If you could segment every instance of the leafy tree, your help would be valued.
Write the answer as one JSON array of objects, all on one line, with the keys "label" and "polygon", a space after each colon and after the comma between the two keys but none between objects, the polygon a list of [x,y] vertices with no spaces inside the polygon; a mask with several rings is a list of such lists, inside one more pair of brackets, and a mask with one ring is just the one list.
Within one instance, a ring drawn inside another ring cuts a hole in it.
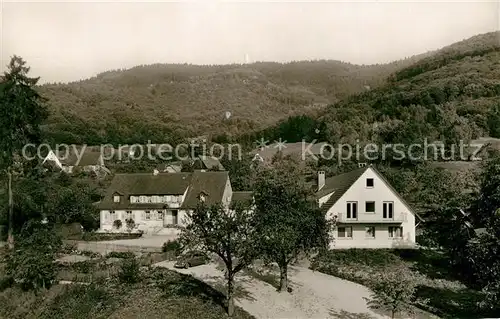
[{"label": "leafy tree", "polygon": [[500,209],[498,209],[495,215],[490,218],[486,231],[473,241],[471,240],[466,248],[466,252],[468,267],[472,273],[465,274],[472,283],[475,288],[483,289],[486,293],[486,297],[482,304],[484,307],[494,311],[500,310],[500,257]]},{"label": "leafy tree", "polygon": [[492,218],[495,212],[500,206],[500,153],[485,162],[479,178],[480,188],[480,196],[478,200],[478,211],[477,222],[484,224]]},{"label": "leafy tree", "polygon": [[302,253],[307,254],[316,249],[327,248],[329,241],[329,234],[331,227],[331,221],[327,221],[324,214],[313,199],[311,191],[302,181],[298,163],[289,158],[277,159],[272,167],[262,167],[258,174],[257,180],[254,188],[255,216],[257,231],[260,235],[259,246],[265,258],[269,261],[277,263],[280,269],[280,291],[288,291],[288,265]]},{"label": "leafy tree", "polygon": [[227,290],[227,304],[229,317],[234,314],[234,279],[235,275],[246,267],[253,261],[256,256],[256,235],[253,215],[248,208],[241,204],[235,206],[228,210],[220,205],[216,205],[208,206],[201,202],[196,209],[187,215],[187,225],[182,231],[180,237],[181,245],[186,249],[194,248],[199,249],[208,253],[216,254],[223,262],[226,268]]},{"label": "leafy tree", "polygon": [[61,238],[54,234],[53,224],[44,224],[38,221],[32,221],[26,223],[23,227],[15,244],[16,249],[9,254],[7,262],[7,267],[8,273],[16,282],[20,282],[24,289],[35,290],[50,288],[57,274],[57,269],[54,262],[56,255],[62,244]]},{"label": "leafy tree", "polygon": [[369,305],[374,308],[382,309],[391,313],[391,318],[395,318],[395,315],[404,311],[411,311],[412,309],[411,303],[413,300],[416,289],[416,284],[410,277],[407,270],[401,269],[391,269],[391,271],[382,273],[372,288],[373,291]]},{"label": "leafy tree", "polygon": [[253,171],[251,167],[252,163],[252,157],[247,154],[243,154],[241,158],[233,158],[229,159],[227,155],[221,159],[221,163],[228,172],[230,177],[231,183],[233,190],[240,191],[249,190],[251,187],[253,176]]},{"label": "leafy tree", "polygon": [[11,60],[3,77],[0,81],[0,149],[0,169],[4,169],[8,177],[8,192],[9,222],[8,237],[9,247],[13,249],[13,243],[14,239],[13,234],[14,206],[12,190],[12,182],[14,171],[14,167],[17,158],[21,157],[21,151],[26,144],[31,143],[38,143],[40,140],[40,130],[39,125],[47,118],[48,114],[46,107],[44,105],[45,100],[38,94],[34,87],[40,78],[32,78],[28,77],[29,68],[21,57],[14,55]]}]

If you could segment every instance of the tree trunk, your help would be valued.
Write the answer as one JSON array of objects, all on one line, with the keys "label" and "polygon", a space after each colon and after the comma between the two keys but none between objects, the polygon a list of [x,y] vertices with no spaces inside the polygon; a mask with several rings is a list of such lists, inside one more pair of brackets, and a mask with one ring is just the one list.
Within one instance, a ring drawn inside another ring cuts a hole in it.
[{"label": "tree trunk", "polygon": [[281,265],[279,266],[280,270],[280,286],[279,291],[288,291],[288,286],[287,269],[287,265],[285,264],[286,265]]},{"label": "tree trunk", "polygon": [[234,290],[234,283],[233,274],[230,272],[228,272],[228,280],[227,299],[227,304],[228,314],[231,318],[233,316],[235,308],[234,301],[234,296],[233,298]]},{"label": "tree trunk", "polygon": [[12,173],[10,168],[8,168],[8,207],[9,211],[8,216],[8,240],[7,238],[9,250],[14,248],[13,225],[13,203],[12,182]]}]

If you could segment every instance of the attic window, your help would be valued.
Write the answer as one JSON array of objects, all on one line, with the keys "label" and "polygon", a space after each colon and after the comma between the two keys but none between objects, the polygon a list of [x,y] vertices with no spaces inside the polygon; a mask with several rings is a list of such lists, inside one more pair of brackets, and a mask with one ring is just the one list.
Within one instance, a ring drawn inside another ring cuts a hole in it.
[{"label": "attic window", "polygon": [[113,196],[113,200],[115,203],[119,203],[120,201],[120,195],[115,195]]},{"label": "attic window", "polygon": [[199,199],[201,202],[205,202],[206,198],[206,194],[202,192],[202,193],[199,194]]},{"label": "attic window", "polygon": [[366,181],[366,187],[374,187],[374,179],[372,178],[367,178]]}]

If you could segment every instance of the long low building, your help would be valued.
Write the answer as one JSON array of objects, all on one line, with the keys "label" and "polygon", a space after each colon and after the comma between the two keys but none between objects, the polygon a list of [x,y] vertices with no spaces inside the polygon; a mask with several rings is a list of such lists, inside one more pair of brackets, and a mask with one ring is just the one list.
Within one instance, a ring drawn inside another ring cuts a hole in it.
[{"label": "long low building", "polygon": [[[140,230],[146,233],[178,234],[180,226],[185,225],[185,216],[188,211],[196,208],[200,201],[205,201],[208,205],[218,203],[228,207],[233,201],[250,196],[250,192],[233,192],[227,171],[212,171],[208,172],[198,171],[187,173],[160,173],[156,171],[152,173],[120,174],[115,175],[105,196],[98,206],[100,210],[100,230],[110,232],[135,231]],[[134,220],[133,224],[133,229],[127,229],[127,220]]]},{"label": "long low building", "polygon": [[[186,213],[195,208],[202,201],[208,205],[219,203],[229,208],[232,203],[251,200],[252,192],[233,192],[228,171],[202,171],[198,170],[193,172],[177,173],[164,173],[116,174],[103,200],[99,203],[100,213],[100,230],[107,232],[142,231],[149,234],[177,235],[186,223]],[[327,219],[336,219],[337,223],[333,233],[334,238],[330,245],[330,249],[347,248],[378,248],[415,247],[416,227],[421,219],[418,215],[381,174],[373,166],[365,166],[347,173],[327,178],[324,172],[318,172],[316,198]],[[133,219],[133,223],[126,222]]]}]

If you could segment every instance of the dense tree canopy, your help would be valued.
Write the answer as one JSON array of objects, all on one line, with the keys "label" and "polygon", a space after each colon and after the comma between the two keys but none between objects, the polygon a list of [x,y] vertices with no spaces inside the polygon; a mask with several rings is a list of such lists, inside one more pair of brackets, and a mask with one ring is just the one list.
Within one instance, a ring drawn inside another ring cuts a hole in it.
[{"label": "dense tree canopy", "polygon": [[447,144],[456,143],[460,140],[468,141],[483,136],[500,137],[500,72],[500,45],[498,41],[499,32],[495,32],[473,37],[445,48],[395,73],[389,82],[371,90],[350,96],[319,111],[316,115],[292,117],[274,128],[257,133],[271,139],[277,135],[293,141],[315,137],[334,143],[349,143],[356,144],[356,140],[383,143],[411,143],[440,140]]},{"label": "dense tree canopy", "polygon": [[261,236],[259,243],[264,258],[272,262],[276,262],[280,269],[280,291],[288,291],[288,265],[299,257],[301,253],[308,255],[311,251],[324,249],[328,248],[331,225],[331,221],[327,221],[323,212],[319,209],[310,189],[304,183],[299,165],[290,158],[277,158],[271,167],[260,167],[254,187],[254,198],[257,233]]}]

